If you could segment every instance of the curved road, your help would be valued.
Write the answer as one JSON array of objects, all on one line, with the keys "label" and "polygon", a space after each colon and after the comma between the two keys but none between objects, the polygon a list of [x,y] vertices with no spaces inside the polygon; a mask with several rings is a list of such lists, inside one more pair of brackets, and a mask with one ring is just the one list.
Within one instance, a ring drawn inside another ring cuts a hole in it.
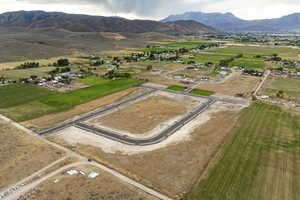
[{"label": "curved road", "polygon": [[121,134],[113,131],[101,129],[101,128],[93,126],[83,123],[79,122],[75,124],[75,127],[79,128],[86,131],[91,132],[97,135],[105,137],[112,140],[117,141],[121,143],[129,145],[142,146],[146,146],[156,144],[161,142],[171,136],[177,131],[207,109],[211,104],[215,103],[215,100],[210,99],[205,103],[204,103],[197,108],[192,112],[187,115],[169,127],[158,134],[152,137],[148,138],[135,138],[124,135]]}]

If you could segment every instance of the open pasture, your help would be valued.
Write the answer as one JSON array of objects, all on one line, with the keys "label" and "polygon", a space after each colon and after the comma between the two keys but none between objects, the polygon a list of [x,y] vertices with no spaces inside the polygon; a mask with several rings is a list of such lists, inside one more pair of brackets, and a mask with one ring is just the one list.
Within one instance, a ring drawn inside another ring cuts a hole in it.
[{"label": "open pasture", "polygon": [[276,95],[279,91],[283,91],[285,95],[287,95],[288,98],[291,98],[300,100],[300,81],[299,79],[283,78],[279,78],[273,77],[271,81],[266,87],[264,91],[267,94],[272,96],[276,96]]},{"label": "open pasture", "polygon": [[2,76],[6,78],[18,81],[19,79],[28,78],[32,76],[33,75],[40,77],[47,77],[49,76],[49,72],[55,70],[55,67],[38,67],[40,68],[22,69],[6,70],[0,71],[0,76]]}]

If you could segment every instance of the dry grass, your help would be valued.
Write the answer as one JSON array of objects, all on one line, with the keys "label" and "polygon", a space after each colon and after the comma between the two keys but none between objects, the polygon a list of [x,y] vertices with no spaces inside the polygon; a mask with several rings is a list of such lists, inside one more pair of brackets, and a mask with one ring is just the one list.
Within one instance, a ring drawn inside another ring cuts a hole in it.
[{"label": "dry grass", "polygon": [[[227,112],[216,114],[210,121],[196,129],[192,134],[190,140],[175,144],[155,151],[131,155],[127,155],[119,153],[114,154],[106,153],[100,149],[95,147],[84,145],[71,146],[74,150],[79,152],[84,155],[100,162],[102,162],[118,170],[147,185],[173,197],[175,197],[189,191],[198,180],[201,175],[207,170],[206,167],[219,149],[224,140],[234,125],[237,120],[239,115],[236,113]],[[55,141],[67,146],[69,146],[62,141],[56,140]],[[223,126],[215,126],[221,124]]]},{"label": "dry grass", "polygon": [[[126,184],[115,177],[99,169],[86,166],[83,166],[76,169],[84,171],[87,174],[93,171],[100,173],[100,176],[94,179],[90,179],[85,176],[81,175],[70,176],[65,174],[61,174],[57,176],[52,178],[37,188],[31,191],[23,197],[19,198],[19,200],[64,200],[62,199],[69,200],[73,199],[80,200],[158,200],[151,196],[146,194],[130,185]],[[57,184],[52,181],[56,179],[60,180]]]},{"label": "dry grass", "polygon": [[240,74],[242,73],[237,73],[232,77],[228,79],[225,83],[219,84],[201,84],[200,88],[203,89],[217,92],[218,93],[229,95],[243,94],[246,96],[250,95],[252,91],[254,91],[259,81],[261,79],[253,76],[245,76]]},{"label": "dry grass", "polygon": [[128,98],[139,93],[144,91],[144,89],[140,88],[131,88],[126,90],[109,95],[83,104],[76,106],[72,109],[65,112],[52,114],[43,116],[35,119],[24,122],[22,123],[26,126],[31,128],[35,130],[40,130],[49,128],[53,126],[58,123],[62,122],[79,115],[92,111],[96,109],[104,106],[109,105],[117,101],[119,101],[125,98]]},{"label": "dry grass", "polygon": [[17,129],[13,126],[4,121],[0,121],[0,182],[0,190],[10,185],[15,183],[39,170],[51,163],[60,158],[63,154],[62,152],[26,134]]},{"label": "dry grass", "polygon": [[152,130],[156,127],[162,122],[170,120],[179,115],[185,114],[186,110],[185,106],[181,103],[170,98],[159,95],[153,96],[134,104],[127,106],[127,107],[107,115],[96,119],[91,122],[95,123],[100,124],[104,126],[116,129],[121,130],[135,134],[142,134]]}]

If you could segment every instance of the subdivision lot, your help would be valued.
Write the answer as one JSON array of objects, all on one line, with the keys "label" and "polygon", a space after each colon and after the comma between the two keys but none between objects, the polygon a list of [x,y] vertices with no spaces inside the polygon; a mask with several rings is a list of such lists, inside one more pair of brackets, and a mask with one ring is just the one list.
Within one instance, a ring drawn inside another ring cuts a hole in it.
[{"label": "subdivision lot", "polygon": [[133,103],[124,107],[111,112],[103,116],[96,117],[88,122],[90,124],[111,129],[116,130],[131,136],[136,135],[145,136],[158,134],[162,130],[169,126],[184,116],[191,111],[196,107],[207,101],[206,99],[191,97],[183,95],[172,94],[164,92],[159,91],[144,99]]},{"label": "subdivision lot", "polygon": [[279,91],[283,91],[285,95],[285,98],[300,100],[300,80],[298,79],[286,78],[282,78],[272,77],[271,81],[267,84],[263,92],[264,93],[265,93],[274,97],[276,97],[276,95]]},{"label": "subdivision lot", "polygon": [[[184,128],[163,142],[152,146],[144,147],[128,146],[75,128],[70,128],[50,137],[51,140],[71,148],[95,160],[101,161],[111,167],[116,169],[145,184],[173,197],[176,197],[190,190],[193,185],[205,170],[208,163],[218,150],[224,139],[237,120],[239,108],[233,105],[225,104],[220,102],[214,104],[206,111]],[[216,126],[216,124],[222,124],[222,126]]]},{"label": "subdivision lot", "polygon": [[258,85],[260,78],[252,76],[245,76],[240,74],[242,73],[236,73],[231,77],[223,83],[206,83],[200,84],[199,89],[203,89],[223,94],[230,95],[244,94],[244,96],[248,96],[254,91],[256,86]]},{"label": "subdivision lot", "polygon": [[90,122],[94,124],[97,124],[119,130],[128,132],[134,134],[143,134],[150,131],[156,127],[161,123],[175,118],[183,114],[187,111],[187,107],[182,103],[165,96],[161,95],[155,95],[141,101],[128,106],[122,109],[109,114],[102,117],[96,118]]},{"label": "subdivision lot", "polygon": [[197,184],[194,188],[184,199],[189,200],[203,199],[230,200],[251,199],[255,200],[284,199],[298,199],[300,194],[300,176],[299,171],[300,167],[299,156],[300,149],[299,147],[300,119],[299,115],[295,115],[276,106],[262,103],[254,103],[252,106],[244,110],[238,123],[232,131],[233,137],[226,145],[219,157],[218,161],[215,167],[209,171],[208,176]]},{"label": "subdivision lot", "polygon": [[12,125],[7,122],[0,119],[0,181],[0,190],[13,184],[43,168],[62,157],[64,153],[40,141],[35,138],[24,133],[16,128]]},{"label": "subdivision lot", "polygon": [[94,110],[111,104],[115,102],[120,101],[124,99],[129,98],[133,96],[143,92],[147,90],[140,88],[130,88],[125,90],[108,95],[91,101],[80,105],[78,105],[68,111],[57,113],[45,115],[31,120],[25,121],[22,123],[26,126],[38,131],[50,128],[54,126],[55,124],[60,123],[69,119],[72,119],[77,116],[86,113],[90,112]]},{"label": "subdivision lot", "polygon": [[[123,182],[117,178],[100,169],[88,166],[80,166],[73,169],[79,170],[85,173],[85,175],[79,174],[71,176],[66,174],[67,173],[62,173],[50,179],[41,185],[36,188],[32,190],[22,197],[17,200],[57,200],[68,199],[85,200],[89,199],[106,200],[157,200],[156,198],[149,195]],[[92,172],[95,172],[99,173],[99,176],[93,179],[87,177],[87,175]],[[58,182],[54,182],[56,179]]]}]

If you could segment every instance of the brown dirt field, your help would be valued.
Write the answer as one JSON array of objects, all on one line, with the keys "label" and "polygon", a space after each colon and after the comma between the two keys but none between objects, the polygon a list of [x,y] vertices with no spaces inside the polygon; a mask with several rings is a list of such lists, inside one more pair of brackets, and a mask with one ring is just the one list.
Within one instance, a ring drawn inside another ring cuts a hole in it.
[{"label": "brown dirt field", "polygon": [[170,98],[159,95],[155,96],[152,96],[146,99],[136,103],[128,106],[122,109],[112,113],[99,118],[93,120],[92,123],[100,124],[100,125],[128,132],[134,134],[143,134],[154,129],[156,127],[161,123],[172,119],[179,115],[185,114],[186,110],[185,106],[181,103]]},{"label": "brown dirt field", "polygon": [[[19,198],[18,200],[69,200],[73,199],[80,200],[157,200],[157,198],[151,196],[145,193],[130,185],[123,182],[117,178],[97,168],[93,168],[88,166],[77,167],[76,169],[84,171],[87,174],[94,171],[95,172],[100,173],[100,175],[94,179],[90,179],[82,175],[78,175],[70,176],[66,174],[61,174],[52,178],[38,187],[34,189],[28,193],[24,196]],[[59,183],[54,183],[55,178],[59,180]]]},{"label": "brown dirt field", "polygon": [[174,76],[178,74],[183,74],[189,77],[196,79],[196,78],[200,78],[206,76],[206,77],[210,76],[210,75],[212,71],[211,69],[207,70],[183,70],[175,72],[170,74],[169,76]]},{"label": "brown dirt field", "polygon": [[13,126],[6,122],[0,120],[0,175],[0,190],[13,184],[43,168],[62,157],[64,153],[36,139],[32,136],[28,135],[17,129]]},{"label": "brown dirt field", "polygon": [[235,95],[241,93],[247,96],[251,95],[251,92],[255,90],[255,88],[259,82],[260,78],[259,78],[252,76],[245,76],[240,74],[242,73],[238,73],[232,77],[225,82],[226,83],[218,84],[201,84],[199,88],[207,90],[214,91],[218,93],[229,95]]},{"label": "brown dirt field", "polygon": [[[119,153],[115,154],[105,153],[101,149],[90,146],[82,145],[71,146],[74,150],[86,156],[98,161],[106,164],[111,167],[116,169],[147,185],[172,197],[176,198],[189,191],[190,191],[193,186],[206,171],[209,163],[217,153],[235,124],[239,117],[239,114],[231,112],[224,112],[215,115],[210,121],[196,129],[192,134],[190,140],[175,144],[169,146],[155,151],[131,155],[126,155]],[[52,140],[67,146],[69,146],[62,141],[57,139]],[[222,126],[215,126],[218,124],[222,124]]]},{"label": "brown dirt field", "polygon": [[133,75],[137,78],[146,80],[146,79],[153,83],[167,86],[172,85],[177,85],[190,86],[190,85],[182,83],[179,81],[168,79],[167,79],[162,75],[156,73],[150,72],[143,72],[145,73],[141,73],[136,75]]},{"label": "brown dirt field", "polygon": [[72,109],[65,112],[58,113],[47,115],[31,120],[22,123],[26,126],[34,130],[41,130],[49,128],[53,126],[58,123],[65,121],[74,117],[94,110],[121,100],[125,98],[129,98],[132,96],[144,91],[144,89],[140,88],[132,88],[122,91],[94,100],[87,103],[83,104],[77,106]]}]

